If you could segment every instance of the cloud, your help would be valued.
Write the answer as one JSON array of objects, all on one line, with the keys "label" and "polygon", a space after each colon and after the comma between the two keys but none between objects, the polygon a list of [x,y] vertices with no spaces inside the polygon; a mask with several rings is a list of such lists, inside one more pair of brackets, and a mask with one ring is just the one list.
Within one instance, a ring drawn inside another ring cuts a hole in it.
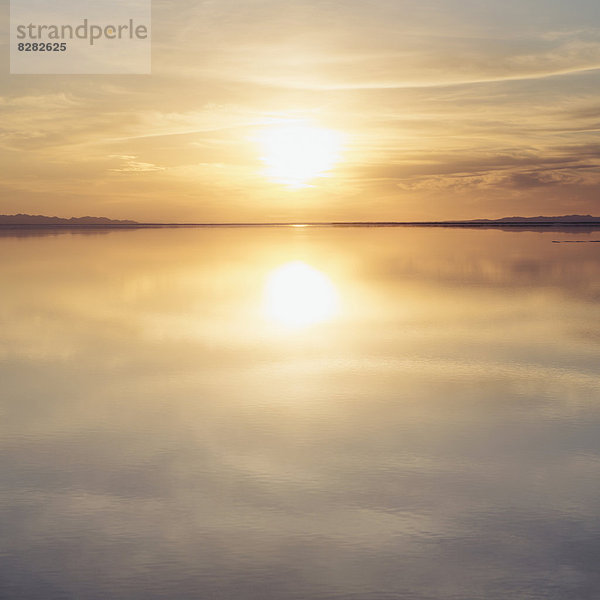
[{"label": "cloud", "polygon": [[[154,6],[154,74],[149,77],[17,77],[0,81],[0,141],[4,211],[74,214],[104,214],[118,218],[173,218],[172,211],[191,219],[267,218],[355,219],[424,217],[420,211],[447,210],[439,191],[456,191],[452,210],[474,211],[472,194],[544,193],[552,213],[570,212],[570,201],[590,202],[589,188],[598,182],[597,135],[600,125],[600,33],[590,26],[598,8],[583,0],[567,5],[536,0],[498,5],[460,0],[435,1],[420,5],[408,0],[335,0],[325,3],[307,0],[285,4],[274,0],[177,2],[162,0]],[[269,123],[299,118],[347,135],[342,164],[290,202],[280,187],[264,178],[253,135]],[[166,206],[161,199],[166,194],[179,200]],[[45,209],[44,201],[60,208]]]},{"label": "cloud", "polygon": [[560,186],[585,185],[591,186],[600,184],[599,164],[592,166],[588,165],[572,166],[550,170],[519,170],[515,171],[503,170],[491,170],[472,173],[467,172],[442,175],[421,176],[410,178],[398,179],[396,183],[399,188],[409,191],[422,190],[464,190],[477,188],[512,189],[522,191],[533,188],[551,188],[555,190]]},{"label": "cloud", "polygon": [[108,171],[125,173],[128,172],[139,173],[146,172],[163,171],[165,167],[158,166],[151,163],[143,162],[136,160],[139,157],[128,155],[111,155],[110,158],[115,158],[123,161],[122,166],[109,169]]},{"label": "cloud", "polygon": [[[579,73],[600,68],[600,34],[581,16],[581,21],[568,28],[568,20],[554,22],[554,30],[532,26],[532,14],[524,14],[521,21],[516,7],[502,13],[489,6],[475,14],[462,2],[445,2],[436,11],[405,2],[390,3],[381,0],[367,5],[354,2],[332,2],[324,6],[309,2],[290,6],[288,12],[277,11],[273,2],[252,3],[253,10],[238,11],[228,1],[196,10],[194,19],[182,27],[158,59],[157,70],[166,72],[169,63],[185,45],[189,63],[179,65],[186,77],[249,83],[278,88],[317,90],[352,90],[422,88],[504,81],[530,80]],[[196,27],[202,18],[201,36]]]}]

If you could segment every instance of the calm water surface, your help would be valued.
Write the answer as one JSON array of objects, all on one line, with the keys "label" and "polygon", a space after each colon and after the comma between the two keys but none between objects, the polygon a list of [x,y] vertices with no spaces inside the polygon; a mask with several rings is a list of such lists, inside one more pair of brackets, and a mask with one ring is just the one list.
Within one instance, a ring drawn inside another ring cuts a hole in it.
[{"label": "calm water surface", "polygon": [[404,228],[362,229],[292,228],[151,230],[43,235],[0,234],[0,455],[2,479],[0,507],[0,597],[4,599],[417,600],[598,599],[600,585],[600,243],[554,244],[552,240],[599,240],[600,233]]}]

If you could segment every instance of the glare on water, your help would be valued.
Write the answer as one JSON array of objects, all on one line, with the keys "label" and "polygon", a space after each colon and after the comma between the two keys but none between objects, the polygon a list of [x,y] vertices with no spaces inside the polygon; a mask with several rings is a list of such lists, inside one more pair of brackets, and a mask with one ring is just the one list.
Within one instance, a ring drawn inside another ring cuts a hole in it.
[{"label": "glare on water", "polygon": [[294,261],[285,264],[271,272],[268,278],[265,291],[265,309],[267,317],[288,326],[302,326],[327,320],[335,316],[339,301],[337,292],[332,282],[326,275],[314,268],[300,261]]}]

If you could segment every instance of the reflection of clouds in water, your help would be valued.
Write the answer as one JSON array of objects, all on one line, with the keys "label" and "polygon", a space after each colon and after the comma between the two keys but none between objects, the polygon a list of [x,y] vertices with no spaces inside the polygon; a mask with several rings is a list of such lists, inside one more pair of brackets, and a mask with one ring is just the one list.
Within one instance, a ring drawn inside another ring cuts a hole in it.
[{"label": "reflection of clouds in water", "polygon": [[421,261],[402,257],[389,257],[390,262],[386,265],[380,265],[379,270],[384,277],[407,277],[444,282],[483,284],[493,286],[513,287],[527,285],[551,285],[560,289],[567,283],[576,284],[576,289],[565,287],[565,291],[584,293],[594,282],[589,278],[598,275],[600,268],[599,262],[591,257],[557,259],[550,257],[532,259],[519,257],[515,258],[492,259],[484,254],[474,254],[465,261],[460,263],[449,257],[444,260],[431,259],[425,255]]},{"label": "reflection of clouds in water", "polygon": [[[106,399],[97,398],[96,432],[78,435],[79,424],[37,444],[13,444],[7,456],[10,505],[21,507],[2,534],[13,556],[20,556],[33,572],[46,574],[43,588],[31,577],[28,598],[41,598],[48,585],[70,590],[72,596],[101,598],[88,588],[104,591],[116,582],[143,576],[146,598],[160,598],[167,580],[172,596],[193,597],[191,590],[244,598],[239,587],[260,579],[260,597],[321,598],[334,588],[339,597],[350,597],[357,584],[367,597],[377,597],[382,589],[402,589],[416,599],[427,588],[433,598],[474,597],[475,587],[487,598],[501,599],[517,585],[571,592],[580,583],[598,580],[595,567],[570,550],[573,520],[578,523],[577,541],[596,548],[596,484],[599,464],[593,454],[592,426],[565,435],[563,421],[580,410],[564,408],[541,426],[538,406],[529,404],[505,382],[497,391],[487,376],[431,383],[428,374],[411,378],[412,367],[399,376],[377,370],[365,386],[353,364],[337,375],[351,378],[343,396],[335,382],[323,380],[322,395],[325,411],[268,405],[249,380],[244,380],[245,402],[215,401],[212,395],[173,390],[168,398],[153,390],[130,413],[105,418]],[[270,381],[273,395],[286,394],[292,382],[288,374]],[[560,403],[562,390],[548,391],[541,403]],[[84,560],[73,561],[73,552],[83,552]],[[21,519],[26,514],[30,525],[24,532]],[[13,581],[14,572],[5,572],[4,581]],[[21,474],[29,468],[26,488]],[[392,377],[388,390],[380,381]],[[549,574],[558,557],[563,562]]]},{"label": "reflection of clouds in water", "polygon": [[[559,233],[542,229],[537,232],[488,230],[480,231],[443,230],[429,235],[408,231],[388,245],[376,259],[364,264],[362,276],[368,280],[385,282],[389,285],[410,281],[440,285],[448,284],[449,287],[469,285],[490,289],[501,288],[506,291],[529,288],[547,293],[549,288],[562,295],[567,295],[583,301],[597,301],[600,297],[600,262],[596,244],[552,244]],[[588,241],[597,234],[581,233],[582,238]],[[567,240],[571,234],[565,233],[561,236]]]},{"label": "reflection of clouds in water", "polygon": [[[418,232],[302,230],[304,265],[291,262],[300,253],[287,232],[139,232],[107,236],[107,245],[81,235],[74,244],[55,238],[20,241],[1,268],[0,314],[8,317],[0,330],[5,351],[0,367],[4,387],[2,424],[8,434],[0,444],[4,488],[0,576],[11,596],[39,600],[56,597],[149,599],[211,597],[270,600],[340,598],[482,598],[503,600],[533,589],[540,597],[589,598],[599,588],[597,485],[599,473],[597,340],[575,340],[571,321],[589,323],[596,308],[571,295],[547,294],[548,277],[559,291],[599,270],[598,253],[575,256],[553,253],[540,235]],[[336,287],[323,273],[330,272],[355,303],[354,318],[330,322],[331,335],[266,336],[260,318],[262,283],[270,268],[281,286],[280,300],[301,324],[322,316]],[[449,272],[470,274],[475,285],[453,285],[443,278]],[[475,263],[503,276],[502,288],[470,266]],[[412,264],[417,278],[400,269],[382,274],[381,266]],[[148,335],[149,323],[164,325],[159,336]],[[301,295],[312,288],[316,300]]]}]

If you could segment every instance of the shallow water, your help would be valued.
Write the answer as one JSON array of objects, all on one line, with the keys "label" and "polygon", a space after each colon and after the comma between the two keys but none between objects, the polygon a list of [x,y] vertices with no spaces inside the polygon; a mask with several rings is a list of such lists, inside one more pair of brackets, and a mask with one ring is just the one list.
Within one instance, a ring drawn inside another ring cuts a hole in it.
[{"label": "shallow water", "polygon": [[598,233],[409,228],[283,228],[279,229],[172,229],[26,235],[0,234],[0,358],[1,404],[0,597],[14,599],[114,599],[357,600],[592,599],[600,596],[600,245],[551,242],[598,239]]}]

